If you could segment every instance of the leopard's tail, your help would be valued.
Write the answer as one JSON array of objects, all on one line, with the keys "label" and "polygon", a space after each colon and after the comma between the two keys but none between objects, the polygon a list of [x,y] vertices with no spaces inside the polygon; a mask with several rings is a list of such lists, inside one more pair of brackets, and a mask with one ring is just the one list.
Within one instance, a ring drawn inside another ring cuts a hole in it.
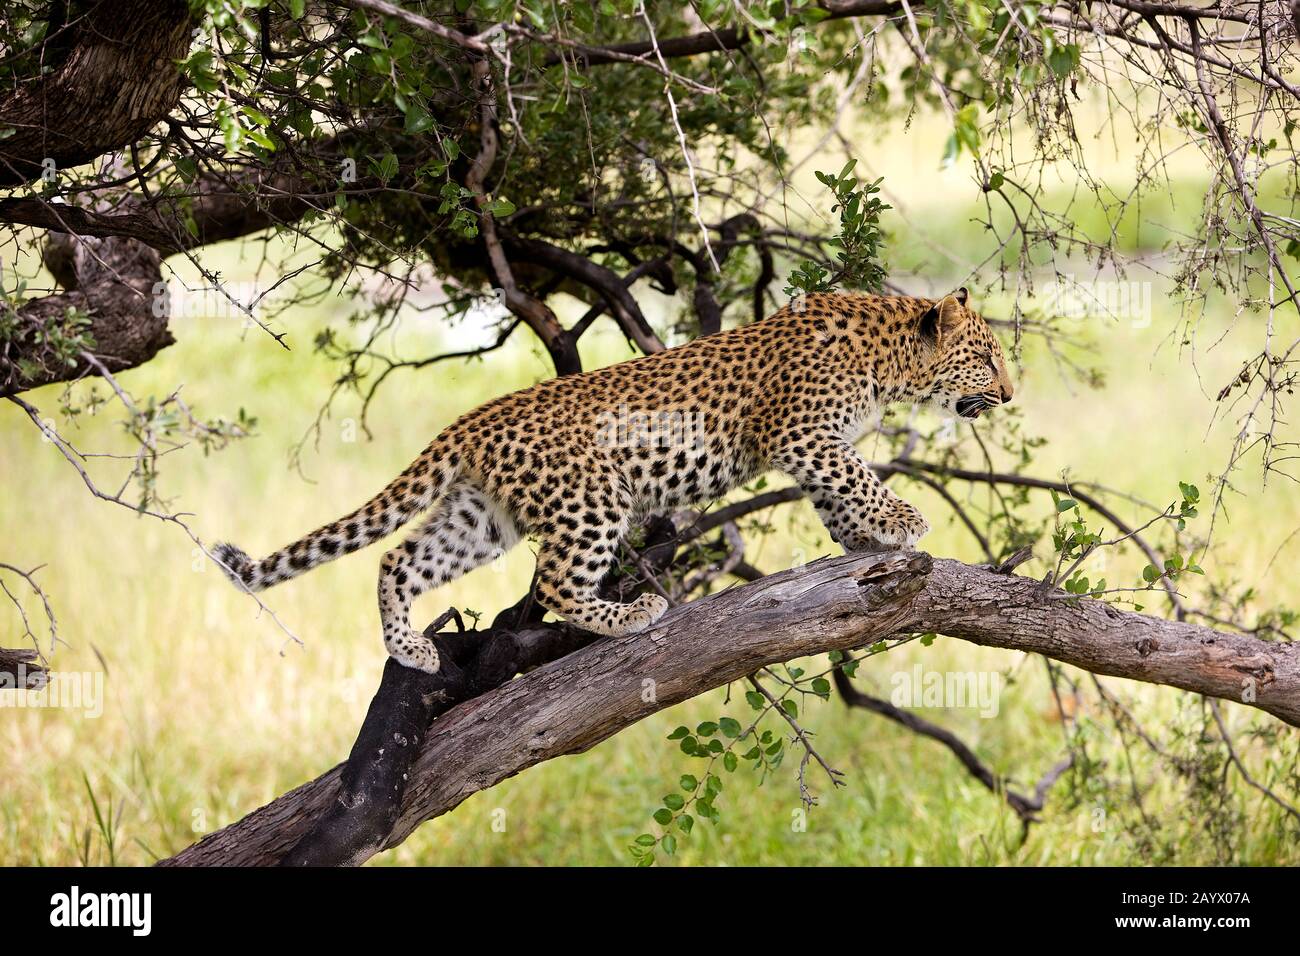
[{"label": "leopard's tail", "polygon": [[251,591],[259,591],[299,575],[313,568],[362,548],[385,537],[436,503],[447,491],[458,475],[461,457],[439,438],[429,445],[414,462],[376,496],[354,512],[319,529],[259,561],[254,561],[243,550],[229,543],[217,544],[213,553],[233,582]]}]

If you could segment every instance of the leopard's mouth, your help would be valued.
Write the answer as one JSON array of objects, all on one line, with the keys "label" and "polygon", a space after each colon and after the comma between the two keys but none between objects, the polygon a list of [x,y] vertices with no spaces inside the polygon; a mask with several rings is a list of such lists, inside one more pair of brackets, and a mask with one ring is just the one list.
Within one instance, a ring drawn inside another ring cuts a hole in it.
[{"label": "leopard's mouth", "polygon": [[957,400],[955,408],[959,416],[969,419],[977,419],[981,413],[992,406],[983,398],[979,396],[968,396]]}]

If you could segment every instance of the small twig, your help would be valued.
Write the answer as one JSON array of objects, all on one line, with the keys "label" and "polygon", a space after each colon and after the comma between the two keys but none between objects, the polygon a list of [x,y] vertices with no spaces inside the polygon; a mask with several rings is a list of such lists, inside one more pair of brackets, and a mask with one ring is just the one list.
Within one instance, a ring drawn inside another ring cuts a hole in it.
[{"label": "small twig", "polygon": [[799,775],[801,798],[806,807],[815,806],[817,802],[806,782],[806,768],[810,758],[815,760],[822,768],[834,786],[845,786],[844,773],[829,765],[812,744],[810,740],[811,732],[805,731],[794,717],[785,710],[781,703],[754,675],[750,675],[747,680],[759,693],[767,699],[772,709],[779,713],[791,727],[795,736],[804,748],[804,755],[800,766]]},{"label": "small twig", "polygon": [[[44,566],[38,566],[27,572],[6,563],[0,563],[0,571],[8,571],[23,579],[31,590],[41,601],[48,624],[50,640],[50,650],[52,654],[59,641],[58,629],[56,618],[50,602],[44,590],[34,581],[34,575]],[[32,629],[24,605],[11,591],[1,578],[0,587],[15,607],[21,619],[24,631],[22,636],[32,641],[35,652],[45,659],[44,655],[40,653],[40,643]]]}]

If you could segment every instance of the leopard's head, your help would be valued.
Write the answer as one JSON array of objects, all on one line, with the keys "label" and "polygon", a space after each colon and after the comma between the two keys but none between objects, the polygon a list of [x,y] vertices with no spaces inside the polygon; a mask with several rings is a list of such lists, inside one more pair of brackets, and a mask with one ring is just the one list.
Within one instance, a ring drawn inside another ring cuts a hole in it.
[{"label": "leopard's head", "polygon": [[916,400],[944,414],[975,419],[986,409],[1012,401],[1013,389],[999,342],[983,318],[967,306],[968,294],[964,287],[932,305],[919,316],[916,332],[921,344],[914,394]]}]

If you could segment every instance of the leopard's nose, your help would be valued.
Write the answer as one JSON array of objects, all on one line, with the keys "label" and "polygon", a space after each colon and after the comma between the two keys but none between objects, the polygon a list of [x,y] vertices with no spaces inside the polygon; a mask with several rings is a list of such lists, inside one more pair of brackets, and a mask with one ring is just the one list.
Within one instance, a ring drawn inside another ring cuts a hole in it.
[{"label": "leopard's nose", "polygon": [[1005,384],[1001,386],[1001,400],[1003,404],[1007,404],[1012,400],[1013,394],[1013,390],[1011,384]]}]

